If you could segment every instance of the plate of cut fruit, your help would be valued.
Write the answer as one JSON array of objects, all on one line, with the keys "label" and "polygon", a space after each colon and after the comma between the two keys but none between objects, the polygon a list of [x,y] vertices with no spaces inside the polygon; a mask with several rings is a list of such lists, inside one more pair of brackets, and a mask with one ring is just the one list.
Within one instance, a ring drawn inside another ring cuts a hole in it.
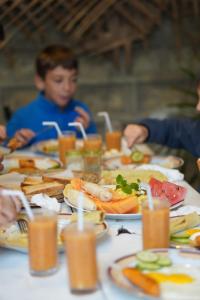
[{"label": "plate of cut fruit", "polygon": [[111,280],[114,284],[125,292],[126,292],[141,299],[156,300],[195,300],[199,299],[200,287],[200,252],[196,251],[169,249],[153,249],[151,250],[141,251],[137,253],[122,257],[116,260],[108,269],[108,273]]},{"label": "plate of cut fruit", "polygon": [[[137,219],[141,218],[141,209],[143,201],[146,200],[146,192],[139,188],[138,182],[127,183],[127,181],[121,176],[123,175],[118,175],[116,179],[116,185],[106,186],[84,181],[76,178],[71,180],[71,183],[66,186],[63,192],[64,194],[64,199],[66,204],[71,207],[77,209],[78,203],[78,199],[80,192],[82,192],[83,198],[83,209],[86,211],[99,210],[105,213],[106,218],[115,219]],[[170,187],[165,192],[165,198],[162,190],[162,196],[165,200],[167,195],[169,200],[171,204],[170,209],[176,208],[182,205],[185,194],[186,189],[181,187],[179,193],[176,192],[179,186],[174,184],[169,183]],[[173,194],[167,193],[170,188],[172,189],[171,184],[174,190]],[[153,187],[155,192],[156,187]],[[171,196],[171,199],[168,197]]]}]

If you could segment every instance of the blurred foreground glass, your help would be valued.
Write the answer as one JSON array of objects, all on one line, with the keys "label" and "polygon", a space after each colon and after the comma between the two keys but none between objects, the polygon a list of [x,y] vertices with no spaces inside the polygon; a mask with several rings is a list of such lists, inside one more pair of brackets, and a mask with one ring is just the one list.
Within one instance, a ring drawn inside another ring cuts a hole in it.
[{"label": "blurred foreground glass", "polygon": [[96,237],[93,226],[89,224],[84,224],[83,231],[78,230],[76,223],[68,225],[65,229],[63,233],[66,253],[67,259],[67,265],[69,276],[70,289],[73,293],[90,292],[94,291],[97,287],[98,281],[97,267],[96,254]]},{"label": "blurred foreground glass", "polygon": [[149,201],[145,201],[142,206],[142,214],[143,234],[143,249],[162,248],[168,248],[169,246],[169,202],[166,200],[161,200],[157,198],[156,197],[153,201],[154,205],[154,209],[149,209],[148,202]]},{"label": "blurred foreground glass", "polygon": [[53,212],[49,211],[45,211],[34,214],[34,220],[30,221],[28,227],[28,237],[29,257],[29,261],[30,271],[31,275],[38,276],[43,276],[50,275],[57,270],[58,255],[57,254],[57,215]]},{"label": "blurred foreground glass", "polygon": [[100,178],[101,172],[101,151],[85,151],[84,154],[83,158],[84,162],[84,172],[87,173],[92,173],[96,175]]},{"label": "blurred foreground glass", "polygon": [[107,150],[115,149],[120,151],[121,149],[121,139],[122,135],[120,131],[115,131],[111,132],[106,132],[106,146]]},{"label": "blurred foreground glass", "polygon": [[62,133],[63,135],[58,138],[59,150],[59,158],[63,165],[64,166],[66,166],[66,157],[67,151],[74,149],[75,149],[76,135],[74,131],[63,131]]},{"label": "blurred foreground glass", "polygon": [[66,159],[67,169],[74,171],[82,171],[83,169],[83,155],[82,151],[78,150],[69,150],[68,152],[67,150]]},{"label": "blurred foreground glass", "polygon": [[88,150],[89,152],[89,150],[94,151],[98,150],[100,151],[102,147],[102,139],[101,135],[97,134],[88,134],[87,137],[88,138],[84,140],[84,150]]}]

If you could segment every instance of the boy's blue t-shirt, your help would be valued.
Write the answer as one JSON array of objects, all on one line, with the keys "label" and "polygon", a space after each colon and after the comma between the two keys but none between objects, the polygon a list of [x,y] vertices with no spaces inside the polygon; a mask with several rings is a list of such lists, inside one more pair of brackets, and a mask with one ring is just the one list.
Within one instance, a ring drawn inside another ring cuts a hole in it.
[{"label": "boy's blue t-shirt", "polygon": [[76,128],[67,126],[69,122],[74,122],[79,114],[74,110],[77,106],[82,108],[91,115],[91,121],[88,128],[86,129],[86,133],[96,133],[97,131],[96,126],[94,122],[90,111],[87,105],[80,101],[79,100],[71,99],[67,106],[63,110],[53,102],[44,97],[44,93],[40,92],[37,98],[27,105],[23,107],[16,111],[7,125],[7,136],[12,137],[15,133],[15,132],[23,128],[31,129],[36,133],[36,137],[29,142],[32,144],[39,141],[55,138],[57,138],[57,134],[56,129],[52,128],[42,133],[41,131],[45,128],[42,124],[43,121],[53,121],[57,122],[61,130],[72,130],[76,131],[77,137],[82,137],[80,132]]}]

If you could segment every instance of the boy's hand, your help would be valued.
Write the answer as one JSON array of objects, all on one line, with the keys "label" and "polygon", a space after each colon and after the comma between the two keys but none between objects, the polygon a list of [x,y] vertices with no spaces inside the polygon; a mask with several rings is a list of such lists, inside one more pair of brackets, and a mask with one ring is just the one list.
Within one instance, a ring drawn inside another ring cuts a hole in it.
[{"label": "boy's hand", "polygon": [[29,143],[30,140],[36,135],[35,132],[29,129],[22,129],[16,132],[14,137],[21,143],[21,147],[24,146]]},{"label": "boy's hand", "polygon": [[133,124],[128,124],[124,131],[124,135],[127,141],[127,144],[129,148],[133,146],[136,143],[142,143],[147,139],[148,135],[148,130],[145,126]]},{"label": "boy's hand", "polygon": [[6,139],[7,135],[6,133],[6,129],[5,126],[1,125],[0,126],[0,142],[1,142]]},{"label": "boy's hand", "polygon": [[0,154],[0,171],[2,171],[4,167],[2,163],[2,162],[4,158],[3,154]]},{"label": "boy's hand", "polygon": [[76,107],[75,110],[80,116],[78,116],[75,120],[75,122],[80,122],[86,130],[88,128],[90,121],[90,116],[84,109],[80,107]]},{"label": "boy's hand", "polygon": [[15,220],[18,212],[19,212],[21,208],[21,204],[20,200],[16,197],[9,197],[0,195],[0,226],[5,225]]}]

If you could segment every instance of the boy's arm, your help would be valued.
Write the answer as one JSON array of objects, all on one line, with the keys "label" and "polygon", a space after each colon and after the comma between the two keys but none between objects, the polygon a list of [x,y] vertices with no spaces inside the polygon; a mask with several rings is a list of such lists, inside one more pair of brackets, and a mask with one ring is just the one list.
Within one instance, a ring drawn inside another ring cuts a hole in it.
[{"label": "boy's arm", "polygon": [[168,146],[174,148],[182,148],[188,151],[195,156],[200,156],[200,141],[199,137],[200,127],[200,120],[182,119],[167,119],[163,120],[149,119],[144,119],[138,123],[148,128],[148,136],[146,142],[152,143],[156,143]]}]

